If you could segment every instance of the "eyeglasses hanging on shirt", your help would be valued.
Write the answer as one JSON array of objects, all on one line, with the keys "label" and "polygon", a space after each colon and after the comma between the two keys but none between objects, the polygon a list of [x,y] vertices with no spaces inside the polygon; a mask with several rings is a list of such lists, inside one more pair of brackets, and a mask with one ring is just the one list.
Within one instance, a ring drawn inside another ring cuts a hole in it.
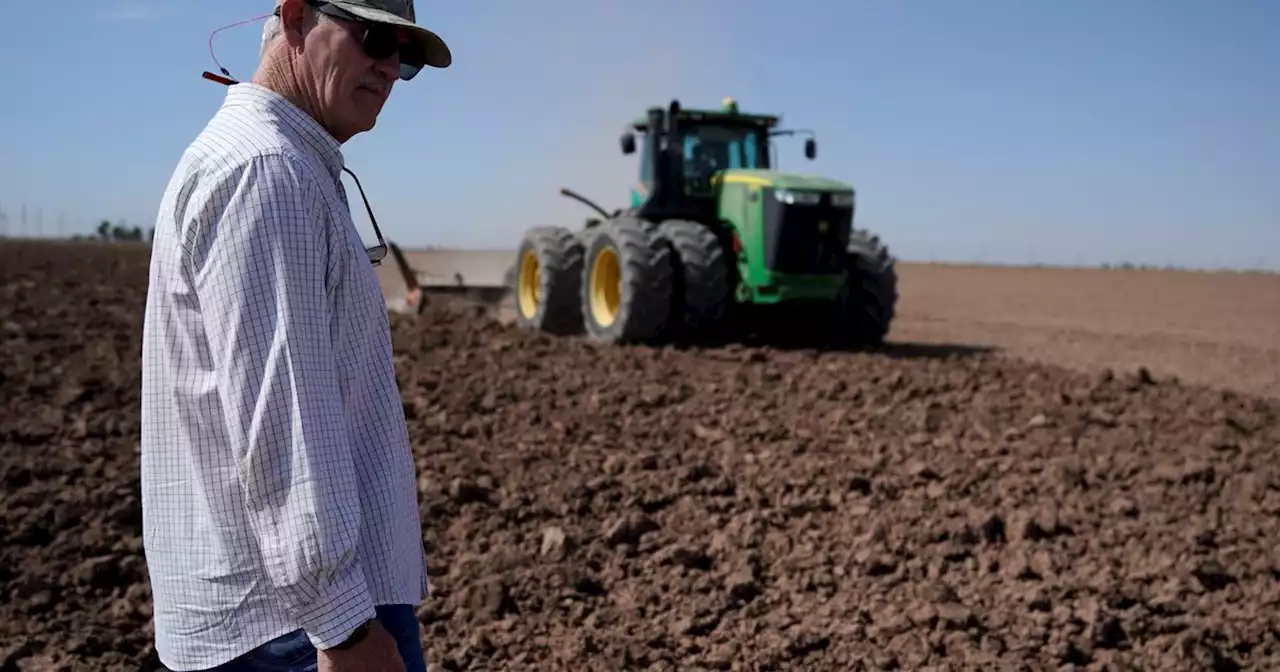
[{"label": "eyeglasses hanging on shirt", "polygon": [[375,266],[379,266],[383,258],[386,256],[388,249],[387,245],[381,233],[368,200],[358,179],[354,173],[344,166],[343,170],[349,174],[355,182],[375,232],[378,243],[376,246],[364,248],[371,263]]},{"label": "eyeglasses hanging on shirt", "polygon": [[[365,248],[366,254],[373,267],[379,266],[388,252],[388,247],[377,223],[374,214],[358,177],[348,168],[344,166],[342,170],[353,178],[365,207],[377,239],[377,245]],[[212,48],[212,37],[221,30],[272,16],[268,14],[263,16],[236,23],[211,32],[209,43],[210,53],[223,76],[217,75],[208,71],[203,72],[203,78],[229,86],[240,83],[232,78],[229,71],[218,62]]]}]

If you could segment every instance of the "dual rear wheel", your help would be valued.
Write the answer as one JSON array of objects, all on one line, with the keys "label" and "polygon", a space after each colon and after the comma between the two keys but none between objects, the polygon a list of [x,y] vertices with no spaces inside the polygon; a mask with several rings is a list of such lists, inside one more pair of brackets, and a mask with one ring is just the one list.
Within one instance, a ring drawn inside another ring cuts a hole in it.
[{"label": "dual rear wheel", "polygon": [[578,290],[581,284],[580,276],[583,263],[583,252],[581,244],[571,232],[561,227],[536,227],[526,232],[518,251],[514,290],[517,320],[520,325],[559,335],[572,335],[580,333],[582,324],[578,301]]},{"label": "dual rear wheel", "polygon": [[678,287],[679,253],[659,228],[642,220],[621,217],[590,228],[577,237],[562,227],[539,227],[529,231],[519,247],[515,289],[518,324],[558,334],[584,333],[596,341],[608,343],[657,343],[668,339],[684,312],[683,304],[672,296]]}]

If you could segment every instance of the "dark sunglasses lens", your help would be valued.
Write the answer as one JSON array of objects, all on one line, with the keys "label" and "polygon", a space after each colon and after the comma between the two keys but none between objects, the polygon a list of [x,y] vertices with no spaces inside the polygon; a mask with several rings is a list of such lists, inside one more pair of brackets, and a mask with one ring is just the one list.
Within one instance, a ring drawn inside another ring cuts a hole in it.
[{"label": "dark sunglasses lens", "polygon": [[398,33],[395,28],[380,25],[370,26],[365,35],[363,47],[368,55],[376,60],[381,60],[389,57],[399,51],[401,45],[399,41]]},{"label": "dark sunglasses lens", "polygon": [[400,71],[399,78],[404,81],[412,80],[420,71],[423,67],[420,65],[415,65],[402,62],[400,66]]},{"label": "dark sunglasses lens", "polygon": [[399,39],[399,33],[397,28],[378,24],[369,26],[364,36],[363,47],[367,55],[376,60],[381,60],[400,52],[400,68],[399,79],[407,81],[413,79],[424,66],[418,59],[411,57],[402,50],[404,46]]}]

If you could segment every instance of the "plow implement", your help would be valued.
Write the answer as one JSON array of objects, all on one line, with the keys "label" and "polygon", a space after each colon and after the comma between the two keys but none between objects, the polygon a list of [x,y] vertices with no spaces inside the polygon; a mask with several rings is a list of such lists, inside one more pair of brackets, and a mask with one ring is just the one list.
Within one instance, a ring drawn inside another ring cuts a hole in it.
[{"label": "plow implement", "polygon": [[404,249],[395,243],[388,243],[391,258],[378,269],[379,280],[389,311],[419,313],[431,294],[460,297],[485,305],[497,307],[507,299],[512,285],[514,251],[449,249],[445,248]]}]

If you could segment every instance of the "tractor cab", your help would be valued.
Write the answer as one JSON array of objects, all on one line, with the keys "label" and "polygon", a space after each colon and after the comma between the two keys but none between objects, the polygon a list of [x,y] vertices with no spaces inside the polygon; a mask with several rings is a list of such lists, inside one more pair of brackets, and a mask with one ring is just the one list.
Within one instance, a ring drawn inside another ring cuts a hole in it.
[{"label": "tractor cab", "polygon": [[713,195],[712,178],[723,171],[737,169],[769,169],[769,157],[767,141],[756,129],[713,124],[705,124],[688,128],[681,142],[684,165],[683,177],[685,194],[692,197],[698,196],[709,197]]},{"label": "tractor cab", "polygon": [[[790,134],[794,131],[775,131],[779,116],[740,113],[736,101],[727,97],[719,110],[682,109],[674,102],[669,110],[650,108],[648,116],[635,121],[620,140],[624,155],[636,152],[635,132],[646,136],[640,150],[639,181],[631,190],[631,206],[641,208],[653,193],[661,188],[656,184],[660,176],[671,181],[670,189],[679,193],[668,196],[698,201],[716,198],[715,183],[727,170],[772,170],[770,137]],[[816,143],[811,137],[805,143],[805,154],[810,160],[816,156]],[[709,201],[689,208],[700,211],[713,207]]]}]

